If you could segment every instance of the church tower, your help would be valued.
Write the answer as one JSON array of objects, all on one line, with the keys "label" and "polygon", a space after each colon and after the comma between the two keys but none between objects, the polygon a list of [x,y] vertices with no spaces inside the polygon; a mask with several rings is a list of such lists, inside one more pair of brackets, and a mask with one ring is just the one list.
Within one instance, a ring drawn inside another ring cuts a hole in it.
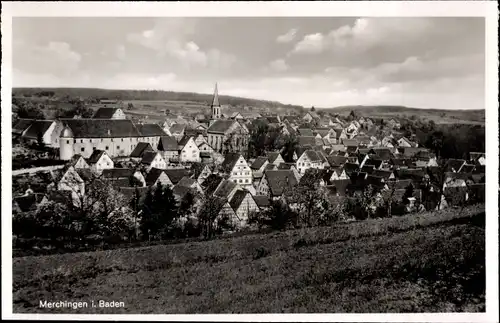
[{"label": "church tower", "polygon": [[211,119],[213,120],[217,120],[221,118],[221,108],[219,103],[218,92],[217,84],[216,82],[215,87],[213,99],[211,106],[212,114]]}]

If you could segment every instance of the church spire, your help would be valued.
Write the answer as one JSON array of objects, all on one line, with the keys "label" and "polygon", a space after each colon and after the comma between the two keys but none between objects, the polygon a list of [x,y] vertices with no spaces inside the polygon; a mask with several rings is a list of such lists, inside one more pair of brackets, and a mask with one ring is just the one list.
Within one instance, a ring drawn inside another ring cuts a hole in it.
[{"label": "church spire", "polygon": [[217,83],[215,83],[215,88],[213,98],[212,107],[218,107],[220,106],[218,96],[218,92]]}]

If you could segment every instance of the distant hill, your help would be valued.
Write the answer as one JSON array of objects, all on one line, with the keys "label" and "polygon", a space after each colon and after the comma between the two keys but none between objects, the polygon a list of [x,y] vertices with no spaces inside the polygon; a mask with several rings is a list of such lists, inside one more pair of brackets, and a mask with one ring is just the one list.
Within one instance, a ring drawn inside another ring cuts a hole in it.
[{"label": "distant hill", "polygon": [[[85,98],[108,99],[114,99],[124,101],[132,101],[136,100],[145,101],[188,101],[209,104],[212,99],[212,94],[204,94],[189,92],[157,91],[159,90],[116,90],[92,88],[13,88],[13,96],[20,97],[29,97],[43,95],[49,93],[58,98],[62,98],[68,96],[73,98],[78,97]],[[298,111],[304,108],[298,105],[289,105],[274,101],[261,100],[223,95],[219,95],[221,103],[232,106],[250,106],[260,108],[282,108],[293,109]]]},{"label": "distant hill", "polygon": [[410,118],[413,116],[426,119],[433,120],[437,123],[456,123],[460,122],[469,123],[485,123],[485,109],[457,110],[424,109],[401,106],[372,106],[354,105],[352,106],[342,106],[330,108],[316,109],[319,111],[324,111],[334,114],[347,115],[352,111],[361,116],[378,117],[393,117]]}]

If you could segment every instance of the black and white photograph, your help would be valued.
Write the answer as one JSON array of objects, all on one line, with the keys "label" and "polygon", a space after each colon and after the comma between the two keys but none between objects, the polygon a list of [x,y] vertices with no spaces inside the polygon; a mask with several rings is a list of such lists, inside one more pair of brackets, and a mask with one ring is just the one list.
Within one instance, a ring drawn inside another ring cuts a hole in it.
[{"label": "black and white photograph", "polygon": [[116,3],[104,4],[64,3],[56,14],[57,3],[34,4],[22,15],[23,3],[9,4],[7,21],[2,13],[3,54],[2,76],[2,254],[2,294],[8,294],[10,304],[2,304],[14,318],[40,319],[39,314],[64,314],[67,321],[77,314],[91,320],[114,314],[245,314],[248,321],[252,314],[388,314],[408,314],[406,321],[414,320],[424,313],[463,313],[452,320],[487,321],[498,311],[498,272],[498,97],[498,40],[491,26],[499,20],[495,3],[476,2],[479,14],[450,3],[447,17],[443,1],[435,14],[429,2],[428,16],[392,5],[383,16],[383,1],[375,15],[361,9],[344,15],[335,11],[334,3],[303,15],[295,4],[287,14],[286,4],[272,3],[285,13],[246,12],[243,3],[238,16],[236,3],[178,4]]}]

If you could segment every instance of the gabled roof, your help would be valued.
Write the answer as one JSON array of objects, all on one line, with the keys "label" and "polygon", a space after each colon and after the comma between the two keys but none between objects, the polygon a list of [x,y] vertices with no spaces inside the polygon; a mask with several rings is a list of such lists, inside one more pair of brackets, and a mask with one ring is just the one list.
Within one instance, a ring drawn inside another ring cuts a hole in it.
[{"label": "gabled roof", "polygon": [[146,185],[150,186],[154,184],[158,179],[164,171],[165,170],[154,168],[152,168],[148,173],[145,179],[146,183]]},{"label": "gabled roof", "polygon": [[180,134],[184,132],[186,128],[186,124],[182,124],[176,123],[177,124],[173,124],[169,129],[170,133],[173,134]]},{"label": "gabled roof", "polygon": [[221,165],[221,166],[226,172],[230,172],[234,167],[241,156],[241,154],[239,153],[227,153],[223,162]]},{"label": "gabled roof", "polygon": [[161,136],[158,145],[158,150],[161,151],[178,151],[179,147],[178,146],[177,140],[172,136]]},{"label": "gabled roof", "polygon": [[269,152],[268,155],[268,159],[270,163],[274,163],[279,156],[280,158],[280,153],[278,152]]},{"label": "gabled roof", "polygon": [[146,151],[154,151],[152,147],[149,143],[143,142],[139,142],[134,149],[130,155],[131,158],[138,158],[142,157],[143,153]]},{"label": "gabled roof", "polygon": [[401,180],[391,181],[387,183],[388,187],[392,189],[392,188],[399,189],[405,189],[413,182],[409,179],[404,179],[406,180]]},{"label": "gabled roof", "polygon": [[269,207],[271,202],[269,197],[268,196],[258,195],[254,195],[253,198],[259,208],[264,208]]},{"label": "gabled roof", "polygon": [[382,164],[382,160],[377,159],[373,159],[371,158],[366,160],[364,165],[369,166],[373,166],[378,169],[381,165]]},{"label": "gabled roof", "polygon": [[230,130],[234,123],[238,122],[234,120],[217,120],[208,128],[207,133],[212,133],[223,134]]},{"label": "gabled roof", "polygon": [[448,159],[447,164],[447,171],[453,171],[458,172],[462,166],[463,165],[467,162],[466,161],[462,159]]},{"label": "gabled roof", "polygon": [[381,170],[375,169],[371,175],[384,178],[387,181],[393,172],[388,170]]},{"label": "gabled roof", "polygon": [[31,124],[27,129],[24,135],[24,137],[28,138],[37,139],[39,134],[43,136],[54,122],[53,120],[36,120],[31,123]]},{"label": "gabled roof", "polygon": [[387,161],[394,157],[390,149],[384,148],[373,148],[372,147],[373,151],[378,158],[379,159]]},{"label": "gabled roof", "polygon": [[225,179],[223,179],[220,183],[219,185],[214,192],[214,196],[225,198],[227,199],[230,194],[237,186],[237,184],[232,181]]},{"label": "gabled roof", "polygon": [[196,180],[191,178],[187,176],[184,176],[177,184],[177,186],[183,186],[190,187],[196,184],[197,182]]},{"label": "gabled roof", "polygon": [[141,163],[141,164],[150,165],[154,160],[158,153],[159,152],[151,151],[145,151],[142,156]]},{"label": "gabled roof", "polygon": [[175,185],[184,177],[187,176],[189,176],[189,170],[185,169],[167,169],[165,170],[164,170],[166,175],[168,176],[171,182]]},{"label": "gabled roof", "polygon": [[116,112],[120,108],[112,107],[102,107],[97,110],[93,116],[94,119],[111,119]]},{"label": "gabled roof", "polygon": [[316,140],[314,136],[299,136],[297,137],[298,141],[298,145],[303,147],[306,146],[311,146],[311,147],[316,145]]},{"label": "gabled roof", "polygon": [[352,163],[345,163],[343,166],[346,173],[350,176],[351,173],[357,171],[359,167],[359,165]]},{"label": "gabled roof", "polygon": [[13,133],[20,134],[26,130],[35,120],[36,119],[32,119],[20,118],[14,126],[13,124],[12,131]]},{"label": "gabled roof", "polygon": [[315,136],[312,130],[308,128],[298,128],[298,130],[297,130],[300,135],[301,136],[305,136],[309,137],[311,136]]},{"label": "gabled roof", "polygon": [[268,159],[268,158],[264,156],[260,156],[258,157],[257,157],[250,167],[253,170],[259,170],[265,163]]},{"label": "gabled roof", "polygon": [[313,150],[306,150],[304,153],[308,158],[311,162],[324,162],[324,157],[323,159],[321,153]]},{"label": "gabled roof", "polygon": [[98,119],[59,119],[71,129],[75,138],[105,138],[128,137],[140,137],[139,132],[131,120]]},{"label": "gabled roof", "polygon": [[252,197],[248,191],[241,190],[237,190],[235,194],[234,194],[232,198],[229,202],[230,206],[234,209],[232,210],[237,210],[240,206],[242,202],[243,202],[247,195],[247,194],[251,196],[249,197],[252,198]]},{"label": "gabled roof", "polygon": [[364,172],[368,174],[372,174],[375,169],[373,165],[363,165],[362,169],[361,167],[361,172]]},{"label": "gabled roof", "polygon": [[292,170],[269,170],[265,172],[265,176],[269,185],[270,191],[273,196],[280,196],[284,193],[285,188],[290,189],[297,184],[297,181],[294,174]]},{"label": "gabled roof", "polygon": [[106,154],[105,151],[101,150],[94,150],[91,155],[88,159],[88,163],[90,164],[94,164],[98,162],[103,155]]},{"label": "gabled roof", "polygon": [[140,135],[141,136],[145,137],[160,136],[165,136],[166,134],[161,127],[157,124],[137,124],[136,127]]},{"label": "gabled roof", "polygon": [[358,147],[359,144],[357,140],[353,139],[343,139],[342,144],[343,142],[343,145],[349,148],[350,147]]},{"label": "gabled roof", "polygon": [[331,166],[341,166],[347,162],[347,157],[342,156],[330,155],[327,158],[328,161]]},{"label": "gabled roof", "polygon": [[178,143],[178,144],[180,147],[184,147],[189,141],[189,140],[193,137],[189,136],[184,135]]},{"label": "gabled roof", "polygon": [[135,169],[127,168],[115,168],[111,169],[104,169],[102,172],[102,176],[103,178],[112,179],[126,178],[127,179],[134,175],[136,171]]}]

